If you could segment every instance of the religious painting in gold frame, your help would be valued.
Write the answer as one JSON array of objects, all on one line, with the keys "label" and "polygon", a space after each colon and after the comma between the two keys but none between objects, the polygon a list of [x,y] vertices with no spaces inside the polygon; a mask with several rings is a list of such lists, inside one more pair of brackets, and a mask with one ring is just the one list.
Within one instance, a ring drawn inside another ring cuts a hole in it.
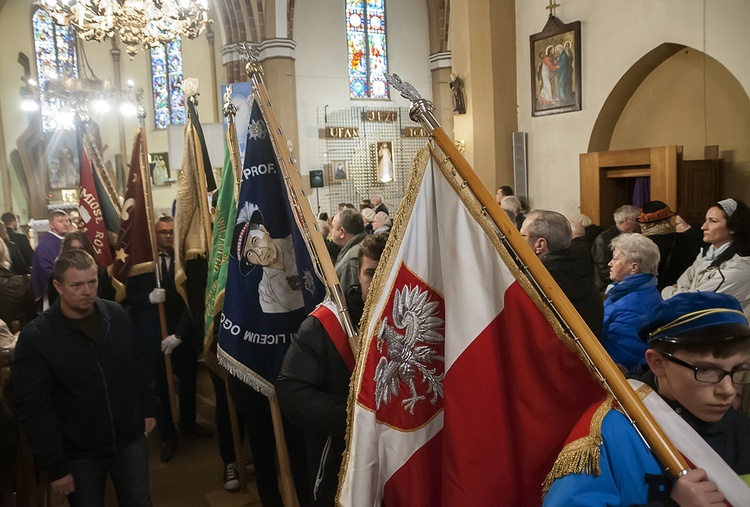
[{"label": "religious painting in gold frame", "polygon": [[578,111],[582,109],[581,74],[581,34],[580,21],[566,24],[554,16],[550,16],[542,32],[530,36],[531,89],[532,117]]},{"label": "religious painting in gold frame", "polygon": [[376,181],[379,183],[389,183],[394,180],[395,170],[393,155],[393,143],[389,141],[380,141],[372,145],[372,151],[374,154],[376,177]]},{"label": "religious painting in gold frame", "polygon": [[330,181],[335,182],[342,182],[349,179],[347,160],[332,160],[330,163],[330,175],[331,173]]}]

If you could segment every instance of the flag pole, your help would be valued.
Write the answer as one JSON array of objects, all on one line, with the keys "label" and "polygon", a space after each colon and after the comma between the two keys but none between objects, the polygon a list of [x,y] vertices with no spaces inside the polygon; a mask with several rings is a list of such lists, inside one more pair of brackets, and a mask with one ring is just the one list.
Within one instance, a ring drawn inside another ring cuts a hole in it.
[{"label": "flag pole", "polygon": [[678,478],[687,473],[690,468],[645,407],[625,378],[538,258],[530,250],[524,239],[447,135],[435,117],[433,104],[420,96],[417,90],[410,84],[401,80],[398,76],[386,74],[389,83],[411,102],[410,118],[422,125],[456,170],[462,180],[478,200],[499,231],[505,245],[529,276],[543,300],[547,302],[560,321],[566,333],[572,336],[580,351],[579,355],[586,361],[605,388],[611,392],[671,476]]},{"label": "flag pole", "polygon": [[[241,173],[238,142],[234,120],[237,112],[237,107],[231,102],[232,90],[232,85],[229,85],[224,97],[225,101],[222,112],[227,119],[228,123],[226,135],[226,140],[229,150],[232,168],[234,175],[234,189],[235,203],[239,195],[239,186],[241,179]],[[237,467],[240,478],[241,489],[243,493],[247,492],[247,475],[244,464],[241,434],[235,403],[231,395],[228,383],[228,377],[226,369],[219,367],[217,363],[217,369],[223,371],[222,377],[226,393],[228,409],[235,453],[235,459],[238,465]],[[215,353],[212,362],[216,362]],[[213,316],[215,308],[211,311]]]},{"label": "flag pole", "polygon": [[[152,194],[150,170],[147,156],[148,152],[145,125],[146,111],[142,104],[144,90],[139,88],[138,93],[138,116],[142,142],[140,155],[141,177],[144,187],[144,195],[152,257],[154,265],[154,273],[157,288],[162,288],[161,283],[160,269],[156,244],[154,243],[155,229],[155,218]],[[179,416],[173,378],[173,372],[170,354],[163,354],[164,358],[170,407],[173,422],[176,426],[179,421]],[[159,303],[158,308],[162,341],[168,336],[164,303]]]},{"label": "flag pole", "polygon": [[249,43],[241,43],[237,45],[240,54],[247,54],[249,59],[245,70],[252,84],[253,92],[266,122],[275,151],[279,155],[278,160],[294,206],[303,225],[302,232],[316,270],[320,274],[336,307],[348,337],[349,344],[355,357],[357,353],[357,334],[348,312],[344,294],[323,238],[318,228],[317,221],[303,187],[296,164],[273,108],[263,78],[263,71],[258,50]]}]

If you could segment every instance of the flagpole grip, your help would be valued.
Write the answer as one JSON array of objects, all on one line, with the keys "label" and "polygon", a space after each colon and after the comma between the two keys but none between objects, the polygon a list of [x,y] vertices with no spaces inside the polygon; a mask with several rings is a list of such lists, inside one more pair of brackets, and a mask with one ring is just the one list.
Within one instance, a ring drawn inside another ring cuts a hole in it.
[{"label": "flagpole grip", "polygon": [[668,473],[675,479],[683,475],[690,469],[680,453],[668,439],[615,364],[538,258],[530,249],[517,229],[478,177],[470,165],[456,148],[435,117],[433,104],[425,99],[408,97],[412,102],[409,118],[420,123],[428,131],[439,148],[443,152],[505,238],[542,292],[543,298],[548,300],[563,322],[572,332],[578,345],[603,384],[614,396],[634,423]]},{"label": "flagpole grip", "polygon": [[332,301],[336,306],[348,336],[350,346],[356,358],[358,348],[357,333],[348,311],[345,298],[338,277],[322,236],[317,225],[317,219],[304,192],[303,185],[291,153],[284,137],[263,80],[263,69],[258,61],[250,61],[246,66],[246,72],[251,81],[256,99],[267,124],[271,139],[279,156],[278,161],[295,205],[302,216],[302,220],[305,230],[305,238],[313,260],[324,276]]}]

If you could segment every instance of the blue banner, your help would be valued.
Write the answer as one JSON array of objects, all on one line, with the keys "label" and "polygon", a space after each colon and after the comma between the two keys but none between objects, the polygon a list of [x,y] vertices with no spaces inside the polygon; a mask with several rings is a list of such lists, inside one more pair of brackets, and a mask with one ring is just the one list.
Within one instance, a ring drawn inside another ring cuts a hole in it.
[{"label": "blue banner", "polygon": [[247,134],[246,149],[236,220],[227,226],[227,236],[231,235],[229,266],[218,340],[218,360],[228,371],[266,395],[271,395],[284,355],[303,320],[324,298],[325,288],[314,271],[313,264],[297,223],[267,127],[257,103],[253,103]]}]

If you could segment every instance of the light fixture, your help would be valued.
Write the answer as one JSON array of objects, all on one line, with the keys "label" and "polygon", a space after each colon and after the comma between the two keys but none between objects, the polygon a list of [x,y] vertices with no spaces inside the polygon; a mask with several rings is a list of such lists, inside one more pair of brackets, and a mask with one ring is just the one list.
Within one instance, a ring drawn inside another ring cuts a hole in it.
[{"label": "light fixture", "polygon": [[137,54],[140,46],[151,47],[161,43],[168,42],[182,36],[193,39],[201,34],[209,20],[207,12],[207,0],[38,0],[37,5],[48,12],[59,25],[72,26],[81,39],[101,42],[117,35],[124,44],[131,59]]},{"label": "light fixture", "polygon": [[23,98],[21,104],[21,110],[28,112],[33,112],[38,110],[39,106],[38,102],[33,99],[29,98]]}]

